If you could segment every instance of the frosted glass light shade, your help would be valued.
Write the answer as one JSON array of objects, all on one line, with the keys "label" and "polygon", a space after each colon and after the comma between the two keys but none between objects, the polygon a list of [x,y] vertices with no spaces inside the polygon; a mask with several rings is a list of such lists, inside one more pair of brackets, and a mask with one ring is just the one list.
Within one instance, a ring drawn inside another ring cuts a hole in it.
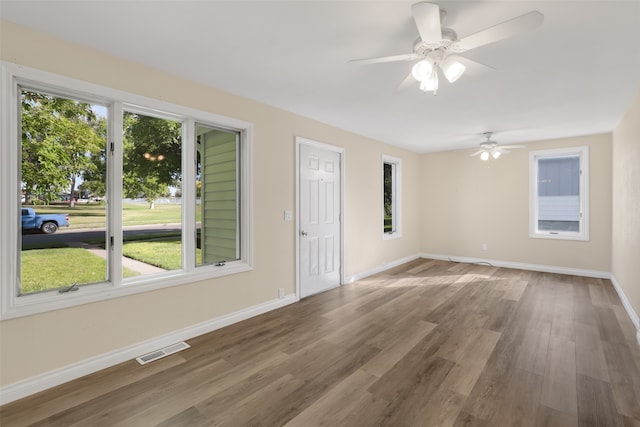
[{"label": "frosted glass light shade", "polygon": [[421,81],[420,89],[425,92],[429,91],[433,91],[433,92],[437,91],[438,87],[438,75],[437,70],[434,69],[430,77],[425,80]]},{"label": "frosted glass light shade", "polygon": [[458,61],[455,56],[448,56],[443,62],[441,66],[444,74],[448,81],[452,83],[461,77],[466,69],[465,65]]},{"label": "frosted glass light shade", "polygon": [[483,151],[480,156],[481,160],[486,161],[489,159],[490,155],[490,153],[486,151]]},{"label": "frosted glass light shade", "polygon": [[413,66],[412,71],[412,76],[418,81],[423,82],[429,78],[432,74],[434,68],[433,64],[429,61],[425,59],[425,60],[420,61]]}]

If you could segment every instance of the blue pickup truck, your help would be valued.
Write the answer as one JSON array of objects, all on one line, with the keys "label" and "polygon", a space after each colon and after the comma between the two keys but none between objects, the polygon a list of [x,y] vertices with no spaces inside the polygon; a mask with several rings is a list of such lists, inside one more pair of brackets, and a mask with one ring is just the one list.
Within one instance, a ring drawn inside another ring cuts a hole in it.
[{"label": "blue pickup truck", "polygon": [[35,210],[31,208],[22,208],[21,219],[22,217],[22,231],[39,231],[45,234],[52,234],[56,232],[59,227],[69,227],[69,214],[36,214]]}]

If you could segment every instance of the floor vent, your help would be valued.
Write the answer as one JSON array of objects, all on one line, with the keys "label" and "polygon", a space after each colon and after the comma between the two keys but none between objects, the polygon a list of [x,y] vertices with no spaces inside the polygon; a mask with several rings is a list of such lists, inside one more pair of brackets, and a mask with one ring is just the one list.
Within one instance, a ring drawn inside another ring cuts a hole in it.
[{"label": "floor vent", "polygon": [[184,342],[180,342],[146,354],[136,358],[137,361],[142,365],[149,363],[180,351],[191,347]]}]

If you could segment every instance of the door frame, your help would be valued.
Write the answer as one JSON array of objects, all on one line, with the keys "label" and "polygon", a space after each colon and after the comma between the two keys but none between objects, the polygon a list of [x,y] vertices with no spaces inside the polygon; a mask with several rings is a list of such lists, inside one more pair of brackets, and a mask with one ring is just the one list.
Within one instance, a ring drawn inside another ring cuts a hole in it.
[{"label": "door frame", "polygon": [[300,149],[301,145],[309,146],[337,153],[340,157],[340,184],[339,188],[340,194],[340,240],[339,244],[340,250],[339,286],[344,285],[344,261],[345,247],[344,243],[345,203],[345,152],[344,148],[313,140],[297,136],[295,138],[295,162],[296,166],[295,171],[296,175],[295,182],[295,246],[296,258],[295,262],[296,272],[296,301],[300,300],[301,290],[301,277],[300,260],[301,256],[300,249],[300,186]]}]

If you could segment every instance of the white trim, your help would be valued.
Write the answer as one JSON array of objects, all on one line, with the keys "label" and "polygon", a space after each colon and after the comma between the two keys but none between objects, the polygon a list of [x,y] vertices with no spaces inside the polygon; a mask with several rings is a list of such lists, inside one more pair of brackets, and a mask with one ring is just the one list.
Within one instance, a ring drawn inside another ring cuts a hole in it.
[{"label": "white trim", "polygon": [[622,303],[636,330],[636,339],[639,345],[640,343],[640,319],[638,315],[633,308],[630,302],[626,296],[621,286],[617,280],[613,273],[611,273],[610,278],[611,281]]},{"label": "white trim", "polygon": [[375,267],[371,269],[356,273],[349,276],[345,278],[345,283],[349,284],[354,282],[365,278],[382,272],[391,268],[393,268],[408,262],[421,258],[421,254],[416,254],[410,256],[404,257]]},{"label": "white trim", "polygon": [[516,269],[543,272],[589,277],[607,279],[611,276],[610,272],[595,270],[578,269],[565,267],[544,265],[505,261],[489,259],[474,258],[454,256],[438,254],[422,253],[419,257],[424,258],[465,263],[488,263],[495,267],[499,267]]},{"label": "white trim", "polygon": [[296,255],[295,264],[296,272],[295,277],[296,295],[299,300],[301,294],[300,267],[300,170],[300,147],[302,144],[337,153],[340,155],[340,178],[341,182],[340,189],[340,245],[340,284],[346,283],[344,274],[345,262],[345,231],[344,227],[345,223],[345,214],[346,210],[345,203],[345,171],[346,167],[345,150],[344,148],[320,142],[302,137],[295,136],[295,202],[296,209],[295,218],[295,249]]},{"label": "white trim", "polygon": [[402,237],[402,162],[400,158],[393,157],[388,155],[382,154],[381,157],[381,167],[382,177],[381,181],[382,185],[381,190],[382,199],[384,199],[384,163],[389,164],[393,166],[393,191],[393,231],[389,233],[384,232],[384,202],[382,208],[382,224],[383,228],[382,233],[382,240],[389,240],[396,239]]},{"label": "white trim", "polygon": [[291,304],[297,301],[296,295],[291,294],[280,299],[276,299],[222,316],[129,346],[100,355],[54,370],[18,382],[4,387],[0,391],[0,405],[8,403],[64,383],[98,371],[135,358],[150,351],[199,336],[227,326]]},{"label": "white trim", "polygon": [[[0,104],[0,120],[2,141],[18,141],[17,129],[19,104],[18,84],[34,89],[94,102],[108,107],[109,114],[113,115],[108,131],[109,143],[113,142],[115,151],[109,171],[110,196],[122,186],[121,134],[123,105],[128,110],[150,112],[166,117],[171,116],[187,124],[196,122],[240,131],[242,139],[241,166],[241,192],[242,260],[227,263],[224,267],[204,266],[194,270],[186,261],[195,251],[183,253],[183,269],[165,273],[144,275],[123,280],[120,276],[121,266],[121,249],[117,244],[113,249],[109,265],[109,281],[80,288],[78,292],[61,294],[54,292],[46,292],[18,297],[17,285],[13,286],[19,276],[18,267],[18,219],[13,215],[0,216],[0,234],[4,238],[0,248],[0,320],[15,318],[183,284],[253,270],[253,181],[252,144],[253,132],[251,123],[94,84],[6,62],[0,61],[2,100]],[[2,212],[18,212],[18,144],[2,143],[0,147],[0,154],[5,161],[4,179],[0,181],[0,207]],[[115,231],[122,230],[121,203],[113,197],[109,198],[107,221],[115,241],[121,241],[121,235],[114,235]],[[183,177],[195,176],[191,143],[183,138]],[[192,216],[193,208],[183,207],[183,223]],[[186,233],[194,230],[195,226],[186,228]],[[192,235],[183,233],[183,240]],[[184,193],[195,195],[195,190]]]},{"label": "white trim", "polygon": [[[553,149],[529,151],[529,237],[556,240],[570,240],[589,241],[589,206],[589,146],[578,146]],[[558,157],[575,156],[578,155],[580,160],[580,177],[579,181],[580,203],[580,212],[581,216],[579,232],[560,232],[542,231],[538,230],[538,159],[542,157]]]}]

